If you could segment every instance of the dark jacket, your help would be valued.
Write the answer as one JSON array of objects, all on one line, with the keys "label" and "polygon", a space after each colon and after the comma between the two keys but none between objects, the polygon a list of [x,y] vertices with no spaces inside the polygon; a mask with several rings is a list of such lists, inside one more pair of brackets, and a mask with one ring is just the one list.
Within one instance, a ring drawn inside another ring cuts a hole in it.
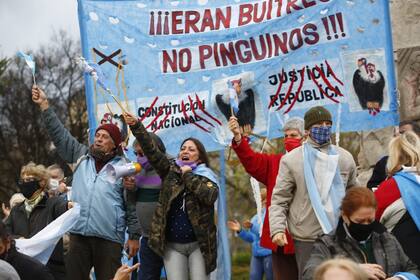
[{"label": "dark jacket", "polygon": [[218,193],[218,188],[215,183],[204,177],[188,172],[182,175],[180,168],[154,145],[152,140],[143,125],[140,123],[130,127],[133,134],[139,142],[146,157],[162,179],[162,188],[156,210],[153,217],[149,239],[149,245],[158,255],[163,256],[166,244],[166,236],[167,216],[172,203],[177,196],[185,191],[185,200],[188,217],[191,223],[205,261],[206,271],[207,275],[216,268],[217,249],[216,234],[216,229],[214,215],[214,204],[217,199]]},{"label": "dark jacket", "polygon": [[[48,197],[45,195],[41,201],[36,205],[28,217],[25,208],[25,203],[23,202],[13,207],[9,216],[6,222],[7,229],[11,236],[16,239],[21,237],[30,238],[36,234],[57,218],[67,210],[67,201],[60,197]],[[50,269],[56,271],[65,272],[63,254],[63,242],[61,238],[55,248],[47,264]]]},{"label": "dark jacket", "polygon": [[[348,258],[358,263],[366,263],[367,257],[359,247],[358,242],[346,234],[342,220],[340,220],[336,231],[322,236],[317,239],[315,243],[310,257],[305,267],[303,275],[303,280],[309,280],[313,278],[314,271],[323,261],[337,257],[343,257]],[[376,263],[381,266],[388,277],[392,277],[396,272],[409,272],[414,274],[419,277],[420,275],[416,265],[409,259],[395,237],[385,229],[382,225],[378,224],[378,226],[371,235],[373,252]]]},{"label": "dark jacket", "polygon": [[384,156],[375,164],[372,175],[368,182],[367,183],[368,188],[372,189],[372,188],[376,187],[384,181],[386,180],[387,176],[387,172],[386,168],[388,157],[389,156]]},{"label": "dark jacket", "polygon": [[12,241],[12,246],[8,251],[5,259],[4,260],[8,262],[17,272],[21,280],[54,280],[54,278],[46,266],[45,266],[40,262],[35,259],[21,253],[17,251],[14,245],[14,241]]}]

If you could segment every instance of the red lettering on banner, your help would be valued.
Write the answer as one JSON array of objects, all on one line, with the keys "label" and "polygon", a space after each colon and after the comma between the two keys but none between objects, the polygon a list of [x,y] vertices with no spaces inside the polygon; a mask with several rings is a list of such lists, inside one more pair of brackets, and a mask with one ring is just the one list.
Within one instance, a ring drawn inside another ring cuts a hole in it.
[{"label": "red lettering on banner", "polygon": [[[162,50],[162,66],[161,68],[163,73],[173,73],[212,69],[219,67],[224,67],[231,66],[264,60],[284,55],[302,48],[306,46],[312,46],[318,44],[321,39],[319,32],[320,25],[313,23],[308,23],[290,30],[276,33],[266,33],[257,35],[258,37],[251,37],[234,41],[222,42],[215,42],[208,44],[177,49],[169,50]],[[344,32],[344,24],[343,13],[339,13],[331,15],[327,15],[324,19],[334,18],[338,22],[336,32],[342,31],[342,37],[346,36]],[[326,42],[329,38],[325,38],[322,42]]]},{"label": "red lettering on banner", "polygon": [[200,18],[200,13],[196,11],[186,11],[185,18],[185,33],[190,33],[190,28],[196,33],[200,32],[196,25]]},{"label": "red lettering on banner", "polygon": [[[332,0],[266,0],[253,3],[240,4],[229,6],[192,10],[152,10],[149,14],[149,35],[160,36],[178,34],[183,34],[207,32],[217,30],[227,29],[246,25],[259,23],[283,16],[282,11],[288,14],[331,1]],[[238,11],[238,22],[232,24],[232,11]]]},{"label": "red lettering on banner", "polygon": [[209,45],[201,45],[200,47],[199,45],[199,49],[200,65],[201,69],[205,69],[205,60],[206,60],[212,57],[212,47]]},{"label": "red lettering on banner", "polygon": [[238,55],[238,59],[243,63],[247,63],[251,61],[252,59],[252,55],[251,51],[247,50],[242,51],[241,48],[242,45],[243,47],[244,45],[245,49],[249,49],[250,46],[248,41],[244,40],[240,40],[235,43],[235,48],[236,52]]},{"label": "red lettering on banner", "polygon": [[239,6],[239,13],[238,26],[240,26],[248,24],[252,19],[252,15],[251,15],[253,7],[252,4],[244,4]]},{"label": "red lettering on banner", "polygon": [[173,12],[171,17],[172,21],[172,34],[182,34],[183,32],[183,30],[182,29],[178,29],[177,25],[183,24],[182,23],[182,18],[177,18],[180,17],[183,15],[182,11],[175,11]]},{"label": "red lettering on banner", "polygon": [[209,27],[210,30],[214,30],[214,25],[212,16],[211,11],[210,9],[206,9],[204,13],[204,14],[201,26],[200,32],[204,32],[207,27]]},{"label": "red lettering on banner", "polygon": [[226,10],[226,16],[223,12],[222,9],[218,8],[216,10],[216,22],[215,29],[218,30],[220,29],[220,24],[222,24],[224,28],[228,29],[229,27],[230,29],[231,15],[231,7],[227,7]]}]

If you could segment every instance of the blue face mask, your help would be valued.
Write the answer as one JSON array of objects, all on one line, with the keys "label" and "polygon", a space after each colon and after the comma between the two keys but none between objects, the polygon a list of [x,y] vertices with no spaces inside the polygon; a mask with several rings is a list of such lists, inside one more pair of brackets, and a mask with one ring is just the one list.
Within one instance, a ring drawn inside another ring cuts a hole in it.
[{"label": "blue face mask", "polygon": [[329,140],[330,142],[331,132],[331,126],[321,126],[319,127],[312,127],[310,130],[310,137],[317,143],[321,145],[327,143]]}]

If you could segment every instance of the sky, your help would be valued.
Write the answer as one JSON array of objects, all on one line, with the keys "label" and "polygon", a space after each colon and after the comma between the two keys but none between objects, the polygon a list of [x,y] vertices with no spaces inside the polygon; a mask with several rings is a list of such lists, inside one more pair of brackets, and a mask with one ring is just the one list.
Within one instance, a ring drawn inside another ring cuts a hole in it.
[{"label": "sky", "polygon": [[0,58],[5,56],[9,57],[14,55],[17,51],[36,50],[42,45],[48,44],[53,33],[62,29],[66,30],[71,37],[76,39],[80,39],[77,12],[77,0],[0,0]]}]

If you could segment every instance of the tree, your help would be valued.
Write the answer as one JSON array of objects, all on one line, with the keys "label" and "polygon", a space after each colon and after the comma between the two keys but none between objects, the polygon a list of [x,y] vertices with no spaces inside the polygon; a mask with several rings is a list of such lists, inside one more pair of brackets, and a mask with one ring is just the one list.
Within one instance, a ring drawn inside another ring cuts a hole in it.
[{"label": "tree", "polygon": [[[16,58],[0,60],[0,120],[1,124],[0,135],[0,171],[3,175],[0,179],[0,199],[4,201],[17,190],[16,182],[22,166],[30,161],[46,165],[56,162],[64,166],[63,162],[57,155],[42,123],[40,110],[31,100],[32,77],[23,60]],[[71,39],[65,32],[61,31],[53,36],[50,45],[41,47],[38,51],[32,53],[36,63],[36,84],[44,89],[49,97],[50,103],[59,117],[72,134],[81,142],[87,142],[87,118],[82,71],[74,60],[81,54],[79,43]]]}]

